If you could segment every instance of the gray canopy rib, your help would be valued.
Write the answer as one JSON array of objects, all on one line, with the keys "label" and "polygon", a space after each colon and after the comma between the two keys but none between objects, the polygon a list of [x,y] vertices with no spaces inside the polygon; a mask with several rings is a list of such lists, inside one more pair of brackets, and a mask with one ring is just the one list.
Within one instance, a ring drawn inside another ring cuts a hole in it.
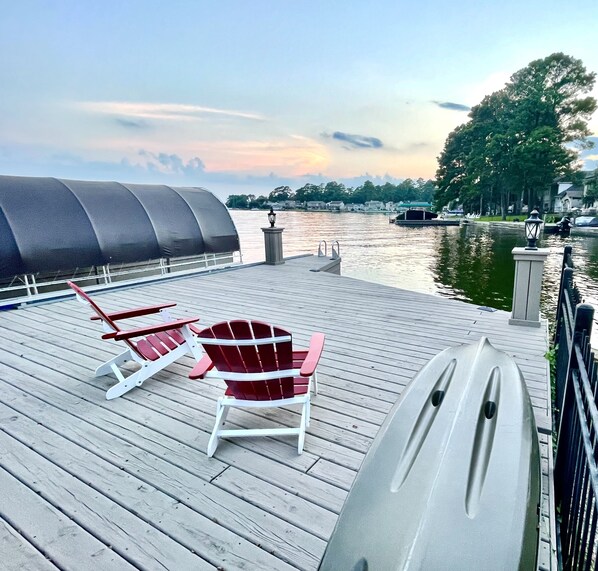
[{"label": "gray canopy rib", "polygon": [[206,189],[195,187],[172,187],[164,185],[126,184],[112,182],[82,181],[32,177],[0,176],[0,279],[23,274],[66,270],[111,264],[143,262],[149,260],[239,251],[239,238],[229,213],[224,204]]}]

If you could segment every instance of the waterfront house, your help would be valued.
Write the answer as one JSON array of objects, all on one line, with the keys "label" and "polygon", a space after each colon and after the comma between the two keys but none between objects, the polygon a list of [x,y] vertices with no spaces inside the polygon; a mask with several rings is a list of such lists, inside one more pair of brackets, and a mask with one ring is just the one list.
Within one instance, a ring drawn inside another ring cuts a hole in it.
[{"label": "waterfront house", "polygon": [[582,206],[582,199],[584,190],[582,186],[574,185],[567,183],[570,185],[558,192],[554,199],[553,208],[553,212],[558,213],[564,213],[569,212]]},{"label": "waterfront house", "polygon": [[365,207],[364,204],[358,203],[350,203],[346,205],[346,210],[350,212],[359,212],[364,211]]},{"label": "waterfront house", "polygon": [[323,201],[307,201],[307,210],[325,210],[326,208],[326,203]]},{"label": "waterfront house", "polygon": [[572,210],[583,207],[582,198],[587,192],[589,186],[596,177],[596,171],[585,171],[583,180],[580,184],[575,184],[570,180],[563,179],[563,178],[555,180],[552,185],[545,190],[542,197],[543,210],[546,212],[569,212]]},{"label": "waterfront house", "polygon": [[343,211],[346,209],[345,205],[343,201],[331,201],[326,204],[328,210],[335,211]]},{"label": "waterfront house", "polygon": [[385,207],[384,203],[380,201],[366,201],[364,210],[370,212],[384,211]]},{"label": "waterfront house", "polygon": [[[586,196],[591,188],[598,186],[598,168],[593,171],[585,173],[583,184],[583,196]],[[594,201],[594,203],[586,207],[587,213],[592,215],[598,207],[598,201]]]}]

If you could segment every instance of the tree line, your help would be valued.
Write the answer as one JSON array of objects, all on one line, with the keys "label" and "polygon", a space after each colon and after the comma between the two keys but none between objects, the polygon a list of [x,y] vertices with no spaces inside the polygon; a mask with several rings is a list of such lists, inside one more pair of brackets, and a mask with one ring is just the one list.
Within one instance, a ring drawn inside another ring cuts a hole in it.
[{"label": "tree line", "polygon": [[495,211],[505,216],[509,205],[513,205],[515,214],[519,212],[523,204],[542,210],[544,194],[558,178],[575,183],[581,179],[578,151],[592,147],[588,122],[596,107],[596,99],[587,95],[594,85],[597,74],[588,72],[581,61],[561,53],[555,53],[543,59],[536,60],[514,74],[504,88],[485,97],[469,114],[469,120],[450,133],[439,158],[436,182],[435,209],[453,203],[462,204],[465,211]]},{"label": "tree line", "polygon": [[432,202],[436,188],[432,180],[425,180],[421,178],[414,180],[409,178],[397,184],[387,182],[381,185],[376,185],[369,180],[356,187],[347,187],[343,184],[335,181],[331,181],[325,184],[317,184],[308,183],[294,191],[288,186],[279,186],[272,190],[268,196],[257,196],[250,194],[229,195],[225,206],[232,208],[264,208],[269,202],[279,202],[291,200],[301,203],[312,201],[321,201],[325,202],[340,201],[346,204],[353,203],[364,203],[370,201],[393,202]]}]

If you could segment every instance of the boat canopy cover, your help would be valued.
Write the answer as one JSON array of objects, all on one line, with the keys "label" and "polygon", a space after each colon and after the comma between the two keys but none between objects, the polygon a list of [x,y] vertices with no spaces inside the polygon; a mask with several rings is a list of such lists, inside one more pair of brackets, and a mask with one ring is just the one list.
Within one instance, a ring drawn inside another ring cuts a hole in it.
[{"label": "boat canopy cover", "polygon": [[200,255],[206,253],[225,253],[239,250],[239,238],[227,208],[210,191],[195,187],[171,187],[163,185],[126,184],[114,182],[76,181],[51,178],[0,176],[0,279],[28,273],[48,272],[120,263],[133,263],[156,259]]}]

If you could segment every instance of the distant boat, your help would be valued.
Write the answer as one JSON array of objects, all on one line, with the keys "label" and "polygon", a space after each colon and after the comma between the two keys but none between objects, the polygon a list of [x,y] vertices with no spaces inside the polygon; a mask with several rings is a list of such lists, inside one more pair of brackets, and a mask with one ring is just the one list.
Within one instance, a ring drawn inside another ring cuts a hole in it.
[{"label": "distant boat", "polygon": [[438,214],[424,209],[409,209],[397,215],[394,221],[394,224],[406,226],[448,226],[459,225],[460,221],[457,219],[452,219],[448,220],[443,218],[439,218]]},{"label": "distant boat", "polygon": [[568,217],[563,217],[558,223],[554,224],[544,224],[543,229],[544,234],[560,234],[568,236],[570,232],[573,225]]}]

